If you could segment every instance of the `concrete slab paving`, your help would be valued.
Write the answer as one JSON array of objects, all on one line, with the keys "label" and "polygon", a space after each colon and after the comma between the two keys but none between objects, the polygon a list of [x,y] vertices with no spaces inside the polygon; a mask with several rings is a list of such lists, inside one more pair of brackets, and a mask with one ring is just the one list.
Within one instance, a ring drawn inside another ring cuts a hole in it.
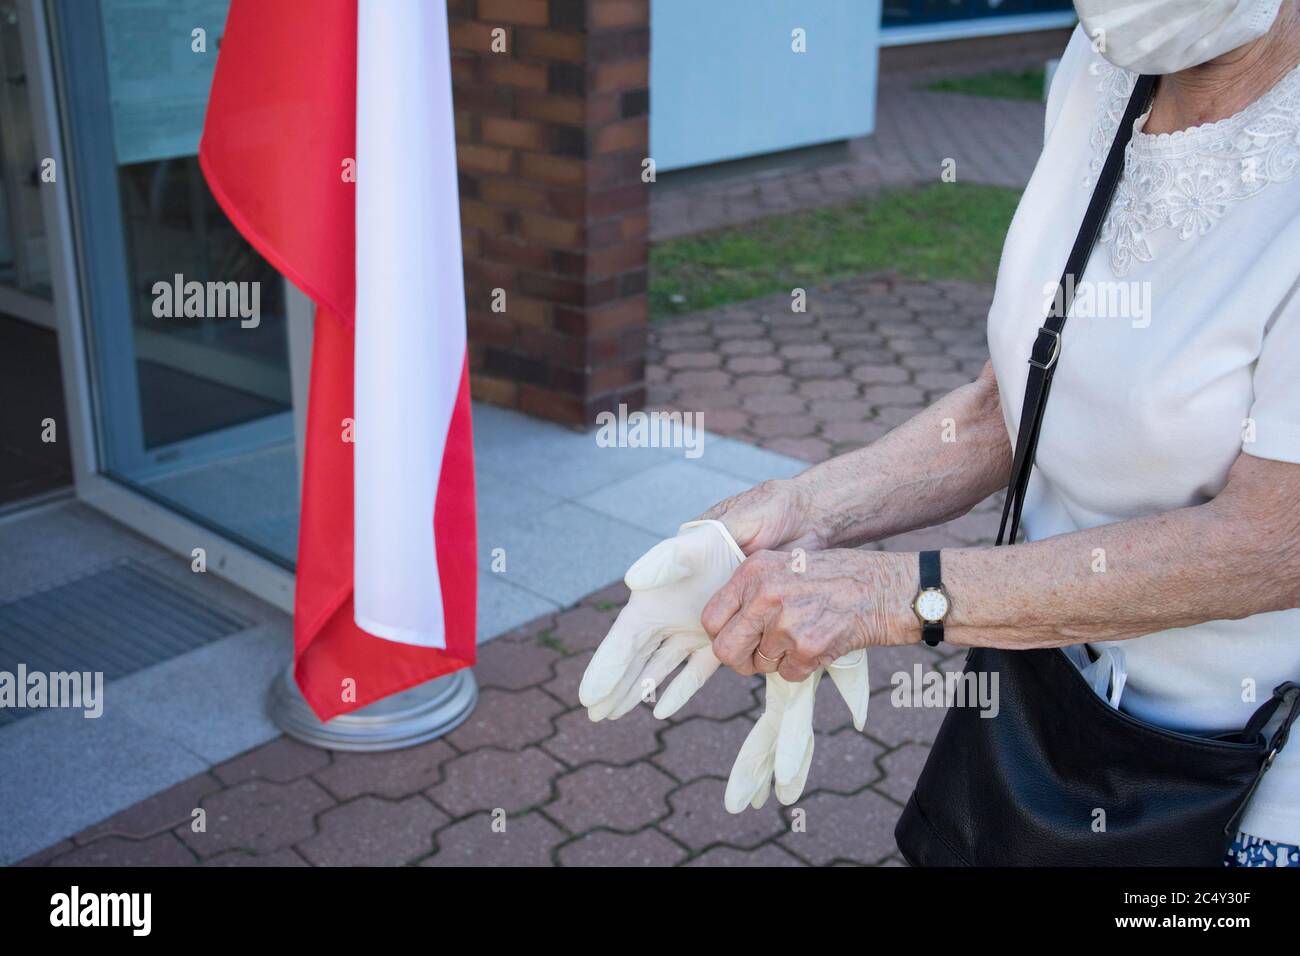
[{"label": "concrete slab paving", "polygon": [[578,500],[581,505],[624,522],[646,529],[661,539],[675,535],[680,524],[696,517],[715,503],[752,486],[752,482],[715,470],[701,463],[708,457],[707,453],[700,460],[667,462],[611,484]]},{"label": "concrete slab paving", "polygon": [[106,706],[111,706],[139,726],[182,747],[210,764],[221,762],[279,735],[279,731],[266,714],[266,689],[270,682],[292,659],[292,629],[288,621],[253,628],[113,683],[108,689]]},{"label": "concrete slab paving", "polygon": [[477,637],[480,643],[520,626],[542,615],[560,610],[562,606],[557,602],[537,594],[504,579],[502,575],[481,569],[478,576]]},{"label": "concrete slab paving", "polygon": [[0,731],[0,809],[0,864],[8,864],[25,857],[135,803],[207,769],[209,762],[178,743],[132,721],[124,709],[108,705],[99,719],[85,719],[79,711],[53,710],[17,721]]},{"label": "concrete slab paving", "polygon": [[706,440],[704,453],[709,468],[741,479],[749,485],[757,484],[765,480],[791,478],[808,468],[808,462],[791,456],[770,451],[745,442],[709,433]]},{"label": "concrete slab paving", "polygon": [[161,554],[161,549],[84,504],[66,500],[29,511],[17,512],[0,519],[0,603],[6,603],[19,597],[51,586],[94,568],[119,559],[153,560]]},{"label": "concrete slab paving", "polygon": [[480,549],[502,548],[507,566],[502,579],[564,606],[571,605],[593,591],[619,579],[632,562],[661,539],[654,533],[571,502],[563,502],[543,512],[506,521],[486,520],[480,525]]}]

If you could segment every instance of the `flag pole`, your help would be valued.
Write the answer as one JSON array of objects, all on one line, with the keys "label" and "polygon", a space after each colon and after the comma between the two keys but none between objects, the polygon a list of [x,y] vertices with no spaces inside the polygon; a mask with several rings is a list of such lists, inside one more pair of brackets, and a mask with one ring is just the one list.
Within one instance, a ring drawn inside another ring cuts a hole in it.
[{"label": "flag pole", "polygon": [[378,752],[411,747],[444,735],[466,720],[477,702],[478,690],[471,668],[465,668],[378,701],[358,710],[322,722],[311,710],[296,685],[291,663],[277,677],[270,688],[268,710],[271,719],[286,734],[312,746],[329,750]]}]

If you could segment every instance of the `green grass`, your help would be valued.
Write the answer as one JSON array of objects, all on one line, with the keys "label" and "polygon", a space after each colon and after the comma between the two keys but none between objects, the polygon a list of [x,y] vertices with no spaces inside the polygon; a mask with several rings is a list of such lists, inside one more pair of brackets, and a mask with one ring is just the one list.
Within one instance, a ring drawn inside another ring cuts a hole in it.
[{"label": "green grass", "polygon": [[1045,77],[1045,70],[1042,66],[1016,71],[995,71],[975,75],[945,78],[930,84],[927,88],[934,91],[1008,99],[1041,101],[1043,97]]},{"label": "green grass", "polygon": [[650,309],[654,318],[706,309],[870,272],[887,271],[916,280],[960,279],[991,284],[994,280],[1004,237],[1019,197],[1019,190],[957,183],[938,183],[922,188],[897,190],[847,204],[772,217],[728,229],[659,242],[651,250]]},{"label": "green grass", "polygon": [[547,630],[535,638],[537,644],[560,653],[567,653],[568,649],[561,639],[555,635],[553,630]]}]

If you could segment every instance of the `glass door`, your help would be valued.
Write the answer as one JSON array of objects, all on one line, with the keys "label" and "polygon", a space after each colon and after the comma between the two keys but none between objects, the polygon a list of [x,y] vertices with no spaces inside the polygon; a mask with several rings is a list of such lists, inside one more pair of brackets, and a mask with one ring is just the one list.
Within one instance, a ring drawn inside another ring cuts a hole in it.
[{"label": "glass door", "polygon": [[[73,480],[68,440],[57,441],[57,423],[66,420],[57,338],[51,301],[50,269],[41,204],[42,172],[34,139],[33,115],[27,71],[28,58],[14,1],[0,0],[0,390],[5,398],[0,404],[0,513],[32,505],[66,489]],[[56,424],[55,433],[48,432],[46,422]]]},{"label": "glass door", "polygon": [[197,162],[197,148],[228,0],[55,0],[52,9],[64,130],[73,176],[71,191],[94,385],[94,406],[101,469],[114,478],[288,567],[296,551],[297,483],[283,278],[240,237],[210,194]]}]

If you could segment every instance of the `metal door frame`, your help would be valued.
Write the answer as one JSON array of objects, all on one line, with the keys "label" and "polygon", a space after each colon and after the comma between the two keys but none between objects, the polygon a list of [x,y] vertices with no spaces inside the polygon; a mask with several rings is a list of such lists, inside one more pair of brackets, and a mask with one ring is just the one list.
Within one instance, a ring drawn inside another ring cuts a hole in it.
[{"label": "metal door frame", "polygon": [[[54,310],[68,419],[62,427],[63,440],[69,441],[77,498],[186,558],[199,546],[206,550],[208,570],[291,614],[293,606],[294,572],[215,531],[105,475],[97,436],[95,398],[89,336],[85,323],[82,254],[73,224],[72,169],[76,151],[66,148],[62,118],[66,106],[59,94],[50,24],[54,0],[17,0],[26,66],[32,93],[33,127],[39,156],[55,158],[57,182],[45,186],[42,203],[49,249]],[[290,303],[290,375],[308,366],[303,350],[310,347],[309,303],[289,289],[286,301]],[[305,409],[305,383],[294,379],[295,421],[300,423]]]}]

